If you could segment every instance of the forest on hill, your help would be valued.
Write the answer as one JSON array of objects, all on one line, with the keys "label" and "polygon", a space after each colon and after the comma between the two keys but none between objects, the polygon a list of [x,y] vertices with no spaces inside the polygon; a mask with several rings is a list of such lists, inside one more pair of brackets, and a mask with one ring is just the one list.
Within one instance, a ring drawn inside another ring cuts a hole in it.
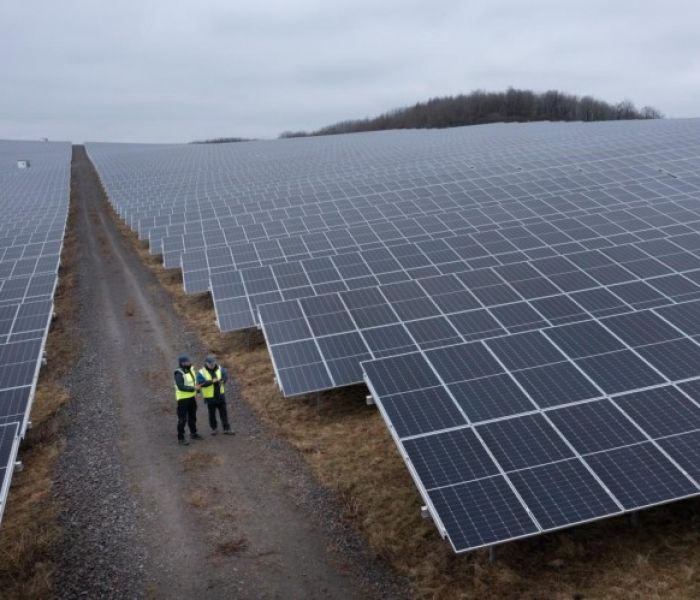
[{"label": "forest on hill", "polygon": [[325,135],[392,129],[423,128],[440,128],[500,122],[555,121],[591,121],[663,118],[662,113],[654,107],[646,106],[639,109],[628,99],[614,104],[589,96],[579,96],[554,90],[539,93],[529,90],[510,88],[504,92],[489,92],[481,90],[455,96],[433,98],[409,107],[398,108],[372,118],[342,121],[311,132],[299,131],[285,131],[278,137],[285,138]]}]

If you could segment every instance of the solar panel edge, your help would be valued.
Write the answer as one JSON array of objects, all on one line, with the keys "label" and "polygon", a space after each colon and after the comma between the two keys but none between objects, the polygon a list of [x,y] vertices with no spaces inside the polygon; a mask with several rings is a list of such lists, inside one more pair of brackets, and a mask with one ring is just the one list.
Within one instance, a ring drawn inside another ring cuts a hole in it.
[{"label": "solar panel edge", "polygon": [[[425,506],[427,507],[440,535],[444,539],[449,539],[446,528],[441,519],[419,477],[408,457],[406,452],[395,429],[391,424],[391,420],[387,414],[379,395],[377,394],[371,381],[367,375],[363,372],[363,380],[367,387],[374,404],[377,406],[384,421],[388,426],[389,432],[399,454],[404,462]],[[457,551],[452,544],[455,553]]]},{"label": "solar panel edge", "polygon": [[4,470],[2,481],[2,485],[0,488],[0,523],[2,523],[2,518],[4,514],[11,483],[20,442],[19,427],[18,423],[9,423],[5,425],[0,425],[0,438],[4,435],[11,435],[13,439],[7,462],[5,465],[0,465],[0,474]]},{"label": "solar panel edge", "polygon": [[[41,348],[42,359],[37,362],[36,368],[31,385],[31,391],[28,399],[27,406],[21,425],[20,435],[24,439],[36,392],[40,371],[43,364],[43,355],[45,351],[47,341],[52,321],[52,319],[49,319],[46,325],[42,339]],[[53,297],[52,299],[52,312],[53,310]]]},{"label": "solar panel edge", "polygon": [[19,448],[21,437],[19,434],[20,423],[16,422],[0,425],[0,438],[4,435],[11,435],[13,439],[6,465],[0,465],[0,474],[3,470],[2,467],[5,467],[2,480],[2,485],[0,488],[0,525],[1,523],[9,492],[10,485]]}]

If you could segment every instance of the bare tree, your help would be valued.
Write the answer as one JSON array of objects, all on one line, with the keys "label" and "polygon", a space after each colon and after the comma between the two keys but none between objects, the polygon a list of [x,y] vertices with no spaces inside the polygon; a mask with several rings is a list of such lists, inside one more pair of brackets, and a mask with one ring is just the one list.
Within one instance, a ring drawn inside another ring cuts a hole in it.
[{"label": "bare tree", "polygon": [[657,109],[651,106],[643,106],[640,111],[642,119],[661,119],[665,116]]}]

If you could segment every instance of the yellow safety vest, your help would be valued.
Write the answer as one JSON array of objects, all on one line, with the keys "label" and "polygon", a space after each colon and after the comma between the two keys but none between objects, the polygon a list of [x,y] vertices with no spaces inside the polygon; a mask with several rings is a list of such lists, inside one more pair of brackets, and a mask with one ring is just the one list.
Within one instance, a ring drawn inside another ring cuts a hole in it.
[{"label": "yellow safety vest", "polygon": [[[205,400],[210,399],[214,397],[214,386],[213,385],[209,386],[203,387],[200,389]],[[209,371],[204,366],[199,372],[207,381],[211,381],[212,377]],[[215,374],[217,379],[222,380],[222,373],[221,368],[217,366]],[[222,396],[225,392],[224,385],[222,381],[220,384],[220,392]]]},{"label": "yellow safety vest", "polygon": [[[182,368],[177,370],[183,374],[184,384],[186,386],[194,387],[196,383],[195,378],[195,373],[193,367],[186,373]],[[196,390],[192,391],[183,391],[178,388],[175,383],[175,395],[177,401],[188,399],[196,396]]]}]

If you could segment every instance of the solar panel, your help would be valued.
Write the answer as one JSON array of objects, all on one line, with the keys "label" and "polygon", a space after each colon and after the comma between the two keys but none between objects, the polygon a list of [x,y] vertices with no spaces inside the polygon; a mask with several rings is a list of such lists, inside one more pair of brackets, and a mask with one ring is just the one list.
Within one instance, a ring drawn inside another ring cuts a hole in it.
[{"label": "solar panel", "polygon": [[[439,308],[441,295],[429,294],[421,278],[414,281],[268,304],[259,306],[260,319],[273,360],[277,352],[286,352],[286,344],[303,340],[326,341],[322,347],[331,346],[329,340],[332,336],[354,332],[358,345],[357,356],[381,357],[387,343],[393,353],[432,348],[467,341],[543,329],[560,350],[567,351],[590,369],[596,384],[610,390],[618,378],[610,364],[595,355],[624,348],[623,342],[602,326],[596,310],[590,312],[572,301],[570,297],[560,295],[554,298],[565,298],[576,308],[567,319],[548,319],[532,303],[521,301],[449,313]],[[619,368],[651,384],[658,379],[659,361],[664,360],[671,363],[666,369],[674,368],[673,378],[685,364],[687,369],[693,369],[693,347],[687,347],[687,359],[674,360],[656,348],[646,350],[647,354],[662,354],[658,359],[650,358],[654,368],[636,365],[638,357],[622,353],[609,356],[610,361],[617,361]],[[660,328],[673,331],[670,335],[677,338],[681,334],[670,325],[652,314],[646,318]],[[406,283],[414,284],[423,297],[406,299]],[[664,347],[680,355],[689,342],[677,342]],[[557,377],[556,369],[540,369],[543,380]],[[449,286],[464,285],[455,274],[439,277],[452,280]],[[288,372],[278,375],[278,381],[285,394],[291,395],[283,379]],[[326,356],[322,348],[318,362],[329,362],[333,357]],[[491,267],[470,272],[472,274],[493,273]],[[626,328],[629,336],[639,335],[636,328]],[[361,383],[361,370],[355,370],[358,379],[346,383]],[[381,340],[381,332],[392,332],[386,340]],[[630,314],[636,309],[626,304],[625,308]],[[664,297],[664,303],[673,303],[673,298]],[[679,306],[692,303],[681,303],[684,298],[678,298]],[[571,375],[572,385],[577,377],[575,373]],[[341,387],[331,380],[330,387]],[[591,387],[584,382],[578,388]],[[611,317],[612,328],[617,321]],[[539,372],[533,371],[532,375],[535,379]],[[424,281],[435,281],[434,276]]]},{"label": "solar panel", "polygon": [[606,491],[604,487],[580,460],[574,458],[511,473],[509,477],[520,496],[532,512],[533,517],[543,531],[552,530],[577,524],[606,516],[611,516],[620,512],[619,507]]},{"label": "solar panel", "polygon": [[655,445],[649,441],[631,446],[623,447],[592,455],[585,460],[627,511],[699,494],[698,486]]},{"label": "solar panel", "polygon": [[504,539],[514,540],[538,533],[540,528],[527,511],[505,477],[500,475],[495,477],[480,479],[428,491],[430,505],[434,507],[433,512],[442,516],[440,526],[456,551],[467,547],[475,549],[493,544]]},{"label": "solar panel", "polygon": [[[58,270],[68,210],[71,145],[66,143],[25,142],[0,140],[0,208],[3,218],[0,228],[0,519],[5,503],[20,438],[24,435],[43,354],[44,345],[53,313],[53,295],[57,284]],[[19,156],[30,158],[30,168],[19,170],[15,165]]]},{"label": "solar panel", "polygon": [[[632,334],[641,322],[655,322],[657,314],[648,310],[628,318],[613,317],[604,322],[591,321],[534,332],[363,362],[367,384],[405,457],[436,523],[458,552],[699,494],[695,468],[689,471],[674,457],[693,438],[671,439],[700,429],[700,407],[695,399],[700,391],[700,368],[689,382],[662,376],[621,339],[640,341]],[[409,415],[420,414],[420,420],[406,418],[401,397],[439,397],[439,418],[433,420],[430,401],[417,408],[413,402]],[[502,529],[503,538],[494,537],[499,523],[522,511],[530,517],[533,529],[519,527]],[[471,530],[454,515],[488,514],[492,519]],[[497,470],[472,472],[459,464],[462,456],[472,456],[471,469],[485,463],[484,455],[494,462]],[[498,504],[472,491],[496,485],[498,480]],[[531,373],[554,371],[543,379]],[[676,341],[697,345],[691,338],[684,337]],[[615,337],[603,324],[614,323]]]}]

